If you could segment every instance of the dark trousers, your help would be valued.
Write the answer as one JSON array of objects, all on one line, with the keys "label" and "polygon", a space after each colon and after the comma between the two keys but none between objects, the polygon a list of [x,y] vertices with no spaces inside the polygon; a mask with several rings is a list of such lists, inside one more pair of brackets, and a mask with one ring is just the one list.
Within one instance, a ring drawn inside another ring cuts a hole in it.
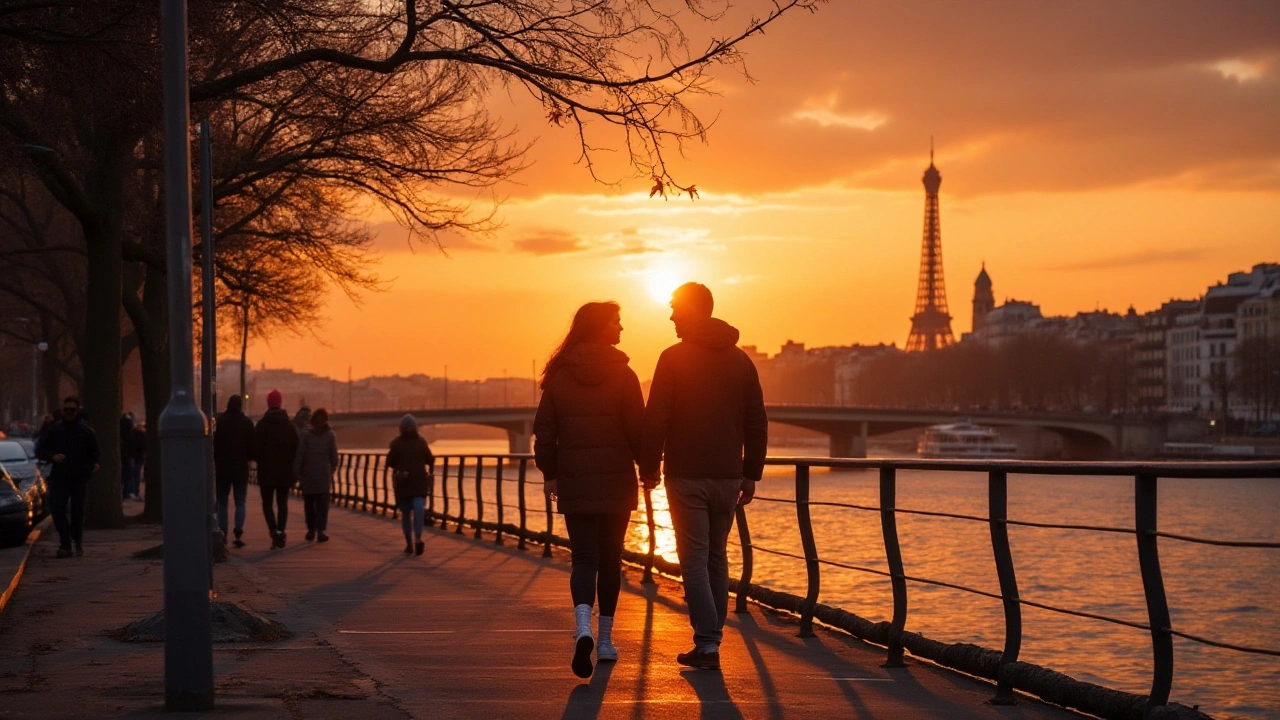
[{"label": "dark trousers", "polygon": [[216,501],[219,525],[223,536],[228,536],[230,510],[229,501],[234,490],[234,503],[235,515],[234,530],[242,531],[245,519],[246,509],[247,485],[247,473],[243,478],[234,481],[224,478],[216,478]]},{"label": "dark trousers", "polygon": [[[88,479],[65,479],[59,478],[48,481],[49,491],[48,499],[50,512],[59,536],[61,548],[70,548],[74,542],[77,546],[81,545],[83,534],[83,523],[88,483]],[[70,516],[68,519],[68,504],[70,508]]]},{"label": "dark trousers", "polygon": [[[278,532],[284,532],[287,523],[289,487],[276,487],[260,486],[264,515],[269,531],[273,536]],[[278,507],[278,511],[273,511],[273,501]]]},{"label": "dark trousers", "polygon": [[727,550],[727,540],[734,521],[741,479],[680,478],[667,476],[666,490],[682,573],[684,591],[696,647],[704,651],[718,651],[727,617],[729,584]]},{"label": "dark trousers", "polygon": [[317,494],[303,494],[305,520],[308,531],[325,532],[327,528],[327,520],[330,501],[330,496],[327,492]]},{"label": "dark trousers", "polygon": [[621,555],[631,513],[605,514],[565,514],[564,518],[571,544],[572,564],[570,587],[574,605],[591,605],[598,594],[599,615],[610,618],[615,614],[621,583]]}]

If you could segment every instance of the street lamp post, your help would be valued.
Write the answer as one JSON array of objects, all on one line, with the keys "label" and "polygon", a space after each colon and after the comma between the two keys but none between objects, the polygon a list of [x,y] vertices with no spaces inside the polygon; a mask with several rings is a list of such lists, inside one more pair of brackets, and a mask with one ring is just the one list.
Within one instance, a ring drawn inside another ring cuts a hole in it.
[{"label": "street lamp post", "polygon": [[47,351],[49,347],[46,342],[39,342],[33,345],[32,364],[32,397],[31,410],[34,423],[33,427],[38,427],[42,414],[40,411],[39,396],[39,363],[41,354]]},{"label": "street lamp post", "polygon": [[208,422],[193,398],[193,342],[191,242],[192,238],[187,23],[187,0],[164,0],[161,9],[165,200],[171,380],[171,398],[159,421],[162,475],[165,479],[163,509],[165,648],[165,708],[171,712],[211,711],[214,705],[214,692],[210,612],[209,553],[206,486],[204,480]]}]

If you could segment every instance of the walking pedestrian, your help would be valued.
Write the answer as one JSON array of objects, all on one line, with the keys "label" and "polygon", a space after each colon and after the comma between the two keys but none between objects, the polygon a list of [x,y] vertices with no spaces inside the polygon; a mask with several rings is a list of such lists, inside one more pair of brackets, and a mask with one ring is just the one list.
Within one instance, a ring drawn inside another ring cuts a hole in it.
[{"label": "walking pedestrian", "polygon": [[272,548],[284,548],[286,543],[286,528],[288,512],[288,496],[295,479],[293,468],[298,445],[298,434],[282,406],[283,402],[282,394],[277,390],[271,390],[267,397],[268,409],[255,427],[252,455],[257,464],[257,480],[260,487],[264,515],[272,540]]},{"label": "walking pedestrian", "polygon": [[404,553],[422,555],[425,547],[422,538],[424,524],[426,499],[433,493],[433,472],[434,457],[427,442],[419,433],[416,418],[410,414],[406,414],[399,423],[400,434],[391,442],[387,458],[387,467],[393,472],[393,487],[397,506],[400,512],[402,528],[406,542]]},{"label": "walking pedestrian", "polygon": [[[60,542],[56,557],[61,558],[83,556],[83,523],[87,490],[92,474],[100,469],[100,451],[95,433],[84,418],[79,398],[71,395],[63,400],[62,418],[55,423],[47,424],[37,444],[37,457],[53,466],[48,479],[49,491],[48,501]],[[71,513],[68,519],[68,505]]]},{"label": "walking pedestrian", "polygon": [[147,433],[145,423],[136,422],[130,439],[130,455],[132,461],[130,484],[131,495],[135,501],[142,501],[141,484],[146,461],[147,447]]},{"label": "walking pedestrian", "polygon": [[719,650],[728,608],[728,576],[727,541],[737,506],[749,504],[754,495],[756,482],[762,475],[767,443],[767,419],[757,371],[749,357],[737,346],[739,330],[712,316],[713,298],[709,289],[699,283],[686,283],[673,292],[671,318],[680,341],[663,352],[656,365],[645,416],[645,432],[640,468],[645,487],[657,487],[662,463],[695,648],[676,657],[679,664],[699,668],[720,668]]},{"label": "walking pedestrian", "polygon": [[306,433],[312,413],[311,408],[304,403],[295,414],[292,421],[300,442]]},{"label": "walking pedestrian", "polygon": [[[568,334],[546,364],[541,384],[543,394],[534,420],[535,462],[544,477],[544,493],[563,515],[573,553],[570,586],[576,624],[572,671],[581,678],[590,677],[594,671],[591,655],[594,646],[598,661],[616,661],[619,654],[611,639],[621,580],[621,554],[631,512],[637,507],[638,482],[635,464],[642,440],[644,409],[639,380],[628,364],[628,356],[616,348],[622,329],[619,304],[597,301],[582,306],[575,315]],[[593,602],[599,598],[598,637],[593,638],[590,626]]]},{"label": "walking pedestrian", "polygon": [[119,434],[118,438],[120,450],[121,470],[121,481],[122,499],[133,499],[133,493],[131,489],[134,466],[133,453],[131,448],[133,432],[135,426],[133,414],[126,412],[121,415],[119,423]]},{"label": "walking pedestrian", "polygon": [[319,408],[309,415],[309,426],[302,436],[295,459],[293,471],[298,480],[304,503],[304,512],[307,528],[306,541],[328,542],[329,537],[326,533],[331,481],[339,461],[336,437],[328,423],[328,412],[323,408]]},{"label": "walking pedestrian", "polygon": [[249,463],[253,458],[252,452],[255,432],[253,423],[243,412],[243,397],[237,394],[228,398],[226,410],[216,417],[214,440],[215,478],[218,520],[222,535],[223,544],[227,544],[230,517],[229,498],[234,497],[235,518],[234,525],[234,546],[239,549],[245,546],[242,536],[246,512],[246,502],[249,473]]}]

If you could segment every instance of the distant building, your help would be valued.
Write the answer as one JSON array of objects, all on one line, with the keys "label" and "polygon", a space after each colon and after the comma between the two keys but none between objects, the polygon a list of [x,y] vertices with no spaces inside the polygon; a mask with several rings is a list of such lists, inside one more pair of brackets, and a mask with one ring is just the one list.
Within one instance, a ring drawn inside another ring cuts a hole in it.
[{"label": "distant building", "polygon": [[1197,312],[1200,305],[1200,300],[1173,300],[1163,304],[1159,309],[1142,315],[1130,351],[1130,360],[1136,386],[1135,401],[1139,411],[1167,410],[1169,402],[1168,361],[1169,334],[1179,316]]},{"label": "distant building", "polygon": [[977,333],[983,329],[987,314],[995,309],[995,303],[992,281],[985,269],[985,263],[983,263],[982,268],[974,284],[973,311],[971,332]]}]

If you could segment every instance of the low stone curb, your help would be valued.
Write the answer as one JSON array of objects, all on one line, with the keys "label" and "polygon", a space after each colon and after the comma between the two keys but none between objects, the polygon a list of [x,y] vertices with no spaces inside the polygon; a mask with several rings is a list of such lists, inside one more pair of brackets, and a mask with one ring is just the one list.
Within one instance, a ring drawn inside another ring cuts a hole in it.
[{"label": "low stone curb", "polygon": [[2,615],[19,584],[35,543],[39,540],[43,532],[47,530],[52,521],[51,517],[47,517],[32,529],[27,538],[23,555],[12,578],[3,592],[0,596],[0,615]]}]

